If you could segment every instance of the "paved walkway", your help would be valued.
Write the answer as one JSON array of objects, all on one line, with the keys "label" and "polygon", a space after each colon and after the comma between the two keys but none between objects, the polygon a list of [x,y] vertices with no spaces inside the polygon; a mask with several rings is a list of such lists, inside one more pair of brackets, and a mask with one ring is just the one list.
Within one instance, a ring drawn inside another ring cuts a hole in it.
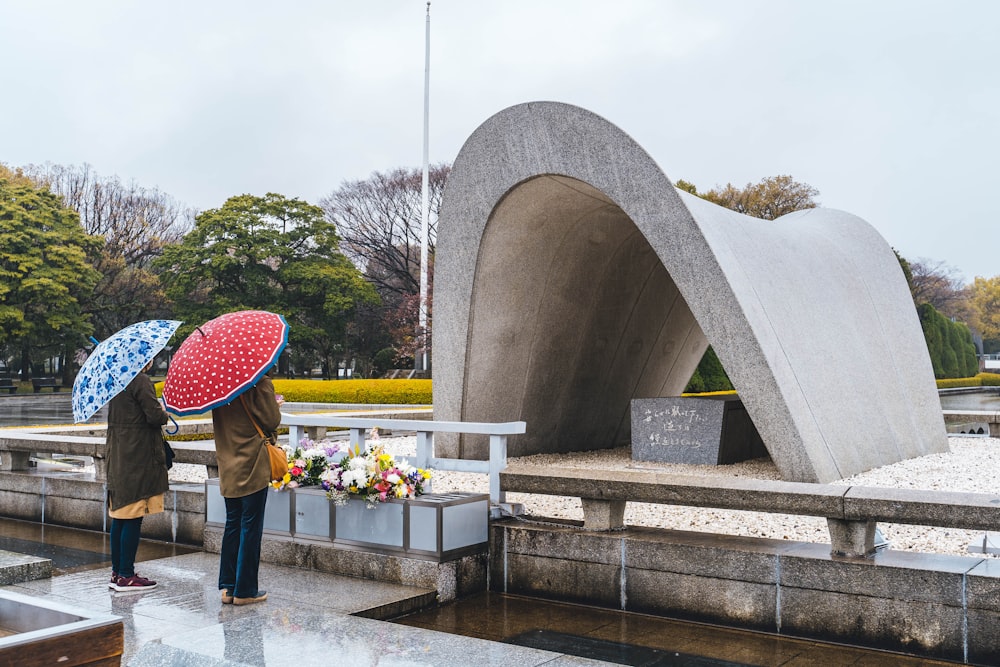
[{"label": "paved walkway", "polygon": [[140,562],[136,570],[159,583],[156,589],[143,592],[112,592],[107,586],[109,573],[103,568],[20,583],[0,588],[24,594],[44,597],[85,610],[114,614],[124,619],[125,647],[122,664],[129,667],[176,666],[216,667],[246,665],[275,667],[285,665],[390,665],[458,667],[468,666],[555,667],[614,664],[551,652],[390,623],[363,616],[381,617],[422,604],[434,591],[265,564],[261,565],[261,582],[268,592],[267,602],[244,606],[222,605],[216,583],[218,556],[201,552]]}]

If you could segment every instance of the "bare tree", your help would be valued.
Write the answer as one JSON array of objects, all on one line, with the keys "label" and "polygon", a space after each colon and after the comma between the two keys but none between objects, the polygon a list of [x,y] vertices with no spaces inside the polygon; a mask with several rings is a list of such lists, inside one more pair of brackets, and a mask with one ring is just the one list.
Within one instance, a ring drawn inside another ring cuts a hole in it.
[{"label": "bare tree", "polygon": [[970,318],[970,310],[968,292],[961,275],[956,268],[943,261],[921,258],[909,264],[911,279],[911,291],[915,305],[929,303],[938,311],[948,317],[968,322]]},{"label": "bare tree", "polygon": [[[334,223],[342,240],[341,249],[363,272],[385,300],[419,293],[419,277],[422,181],[422,170],[398,168],[388,172],[374,172],[368,179],[344,182],[338,189],[319,202],[329,221]],[[445,183],[451,165],[439,164],[429,168],[429,216],[428,247],[432,256],[436,235],[436,224]]]},{"label": "bare tree", "polygon": [[102,178],[86,164],[81,167],[46,164],[25,166],[24,173],[40,185],[61,196],[65,205],[77,211],[85,230],[92,235],[104,237],[104,247],[91,261],[103,276],[96,288],[89,310],[94,319],[95,335],[102,338],[137,320],[163,316],[169,314],[169,305],[156,277],[151,270],[151,260],[160,255],[166,245],[178,243],[193,226],[194,211],[181,205],[168,195],[156,189],[144,188],[133,183],[126,185],[116,177]]}]

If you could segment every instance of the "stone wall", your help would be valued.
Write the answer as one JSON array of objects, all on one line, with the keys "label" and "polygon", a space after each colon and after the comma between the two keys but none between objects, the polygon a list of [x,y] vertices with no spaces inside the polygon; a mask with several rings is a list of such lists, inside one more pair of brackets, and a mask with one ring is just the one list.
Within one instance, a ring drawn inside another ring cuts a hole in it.
[{"label": "stone wall", "polygon": [[1000,664],[1000,564],[996,560],[884,551],[869,559],[831,557],[829,545],[653,529],[633,528],[611,533],[583,532],[577,525],[556,526],[507,519],[491,526],[490,590],[731,626],[747,629],[903,652],[925,657],[980,664]]},{"label": "stone wall", "polygon": [[[111,525],[106,510],[106,491],[104,483],[93,480],[93,473],[66,473],[59,476],[27,472],[1,472],[0,477],[0,515],[9,518],[89,530],[107,531]],[[200,546],[205,523],[205,500],[204,485],[192,484],[173,484],[165,495],[165,512],[145,517],[142,528],[143,538]]]}]

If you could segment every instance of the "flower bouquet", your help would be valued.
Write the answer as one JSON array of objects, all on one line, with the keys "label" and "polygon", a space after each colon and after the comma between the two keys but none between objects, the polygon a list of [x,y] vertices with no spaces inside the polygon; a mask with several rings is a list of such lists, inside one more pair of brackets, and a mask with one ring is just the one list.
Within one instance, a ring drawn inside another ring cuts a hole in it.
[{"label": "flower bouquet", "polygon": [[347,448],[339,443],[323,440],[316,443],[308,438],[303,438],[297,447],[290,451],[286,447],[289,469],[283,479],[271,481],[271,485],[275,490],[311,486],[322,486],[322,475],[333,465],[335,460],[347,452]]},{"label": "flower bouquet", "polygon": [[328,498],[338,505],[345,504],[350,496],[362,496],[370,507],[394,498],[410,498],[422,495],[424,483],[431,477],[430,471],[417,468],[404,461],[396,461],[391,454],[385,453],[378,439],[377,430],[373,429],[372,438],[363,450],[357,444],[321,475],[321,485],[327,492]]}]

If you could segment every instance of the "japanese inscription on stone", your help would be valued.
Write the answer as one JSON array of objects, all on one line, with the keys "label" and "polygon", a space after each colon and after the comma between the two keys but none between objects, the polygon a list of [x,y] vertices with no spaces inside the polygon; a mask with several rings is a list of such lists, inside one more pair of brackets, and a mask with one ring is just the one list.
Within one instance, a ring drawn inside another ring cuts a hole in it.
[{"label": "japanese inscription on stone", "polygon": [[725,404],[720,400],[679,397],[669,398],[633,399],[631,411],[632,443],[632,459],[636,460],[713,465],[718,463]]}]

